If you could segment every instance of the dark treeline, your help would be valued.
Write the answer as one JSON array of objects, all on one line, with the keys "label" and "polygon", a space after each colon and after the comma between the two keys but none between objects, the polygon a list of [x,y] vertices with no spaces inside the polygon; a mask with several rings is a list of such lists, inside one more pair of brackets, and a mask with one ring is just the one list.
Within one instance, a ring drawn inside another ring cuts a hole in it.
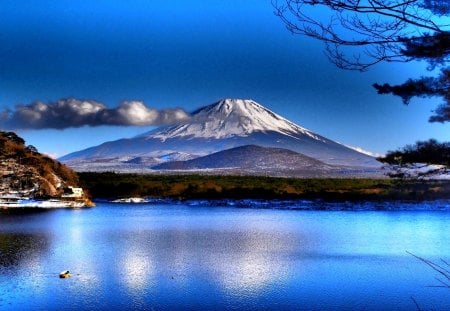
[{"label": "dark treeline", "polygon": [[341,200],[384,200],[393,199],[416,200],[424,200],[450,198],[450,181],[399,180],[389,179],[335,179],[331,178],[315,179],[283,178],[247,176],[214,176],[192,175],[163,175],[141,174],[91,173],[79,173],[82,186],[88,189],[94,198],[146,197],[184,199],[310,199]]}]

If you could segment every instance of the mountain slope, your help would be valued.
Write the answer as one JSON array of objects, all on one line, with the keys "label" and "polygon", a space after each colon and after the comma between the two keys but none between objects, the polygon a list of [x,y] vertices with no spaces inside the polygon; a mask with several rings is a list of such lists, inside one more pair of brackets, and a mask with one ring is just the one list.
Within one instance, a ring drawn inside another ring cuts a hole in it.
[{"label": "mountain slope", "polygon": [[359,152],[314,133],[289,121],[252,100],[226,99],[193,112],[191,120],[172,126],[162,127],[130,139],[123,139],[106,143],[64,156],[61,160],[76,168],[79,165],[89,166],[90,162],[120,157],[155,157],[162,158],[166,155],[174,153],[181,153],[202,156],[224,150],[246,145],[257,145],[267,147],[288,149],[313,158],[331,165],[369,167],[377,167],[381,165],[374,158]]}]

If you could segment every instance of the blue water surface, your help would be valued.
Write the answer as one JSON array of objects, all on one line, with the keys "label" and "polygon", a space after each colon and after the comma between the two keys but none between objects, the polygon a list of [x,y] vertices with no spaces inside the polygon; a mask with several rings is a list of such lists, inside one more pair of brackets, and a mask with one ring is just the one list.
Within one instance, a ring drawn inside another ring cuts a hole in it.
[{"label": "blue water surface", "polygon": [[[450,289],[439,287],[442,276],[407,251],[445,266],[441,259],[450,261],[450,213],[447,208],[429,211],[418,204],[415,210],[352,211],[324,210],[319,211],[282,209],[258,208],[240,208],[210,204],[180,203],[115,204],[103,202],[91,209],[79,210],[55,210],[36,212],[0,213],[0,310],[250,310],[415,310],[414,299],[422,309],[450,310]],[[58,279],[61,270],[71,270],[72,278]]]}]

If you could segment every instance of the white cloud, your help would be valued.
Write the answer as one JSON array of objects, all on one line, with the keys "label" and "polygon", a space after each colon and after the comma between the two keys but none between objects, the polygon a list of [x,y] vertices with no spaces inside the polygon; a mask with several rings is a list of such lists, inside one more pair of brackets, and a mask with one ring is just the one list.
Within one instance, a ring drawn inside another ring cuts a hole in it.
[{"label": "white cloud", "polygon": [[159,125],[176,123],[190,118],[189,114],[181,108],[160,110],[148,107],[141,101],[127,101],[121,102],[117,108],[109,108],[105,105],[99,102],[92,100],[80,100],[73,98],[63,99],[56,102],[46,103],[39,101],[33,103],[29,105],[17,105],[13,111],[6,111],[0,112],[0,120],[3,126],[8,129],[43,129],[47,128],[62,129],[71,127],[92,126],[108,125],[131,126],[138,126]]}]

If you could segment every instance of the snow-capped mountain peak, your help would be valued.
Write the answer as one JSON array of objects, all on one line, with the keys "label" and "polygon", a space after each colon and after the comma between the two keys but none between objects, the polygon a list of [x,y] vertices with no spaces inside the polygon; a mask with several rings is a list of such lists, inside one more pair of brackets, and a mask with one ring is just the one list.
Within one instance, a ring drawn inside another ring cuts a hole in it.
[{"label": "snow-capped mountain peak", "polygon": [[176,137],[181,138],[213,138],[217,139],[228,138],[235,136],[245,137],[255,132],[278,132],[290,136],[297,134],[304,134],[321,141],[321,138],[310,131],[295,124],[289,121],[252,100],[236,99],[223,99],[223,100],[195,111],[189,121],[181,124],[160,129],[146,134],[145,136],[149,138],[157,138],[163,140]]},{"label": "snow-capped mountain peak", "polygon": [[335,165],[349,167],[377,167],[381,165],[374,158],[314,133],[289,121],[252,100],[234,99],[225,99],[210,105],[206,106],[193,112],[190,119],[176,125],[161,127],[133,138],[108,142],[64,156],[61,160],[73,163],[98,163],[98,159],[120,158],[126,156],[131,156],[135,159],[125,165],[139,164],[144,165],[153,161],[172,161],[181,154],[185,154],[190,158],[204,156],[221,151],[247,145],[254,145],[263,147],[287,149],[315,159],[330,165]]}]

